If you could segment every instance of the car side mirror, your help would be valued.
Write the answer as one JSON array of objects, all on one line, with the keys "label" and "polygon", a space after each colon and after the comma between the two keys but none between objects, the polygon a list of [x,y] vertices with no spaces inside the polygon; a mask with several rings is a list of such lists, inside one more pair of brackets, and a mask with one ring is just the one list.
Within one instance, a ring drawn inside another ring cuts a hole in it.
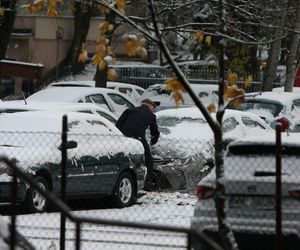
[{"label": "car side mirror", "polygon": [[[75,141],[68,141],[66,145],[66,149],[70,149],[77,148],[78,143]],[[57,148],[60,150],[62,150],[62,144]]]}]

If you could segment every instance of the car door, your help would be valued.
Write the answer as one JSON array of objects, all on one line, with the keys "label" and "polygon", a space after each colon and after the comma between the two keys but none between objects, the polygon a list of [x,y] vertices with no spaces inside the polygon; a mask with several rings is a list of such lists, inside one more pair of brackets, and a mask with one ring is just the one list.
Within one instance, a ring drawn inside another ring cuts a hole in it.
[{"label": "car door", "polygon": [[[112,189],[115,183],[119,169],[120,162],[117,161],[118,158],[112,152],[109,156],[105,151],[109,145],[114,140],[119,141],[115,139],[114,131],[100,120],[91,118],[83,122],[81,121],[77,122],[73,121],[71,127],[69,126],[70,135],[68,139],[76,141],[78,145],[76,149],[69,150],[69,153],[71,160],[68,166],[68,192],[78,195],[98,193],[109,193]],[[101,133],[97,133],[98,130]]]}]

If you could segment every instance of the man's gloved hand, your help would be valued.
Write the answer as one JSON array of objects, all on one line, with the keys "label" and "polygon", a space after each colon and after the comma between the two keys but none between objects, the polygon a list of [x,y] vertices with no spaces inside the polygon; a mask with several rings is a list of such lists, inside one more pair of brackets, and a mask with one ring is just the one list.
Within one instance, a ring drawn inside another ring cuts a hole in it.
[{"label": "man's gloved hand", "polygon": [[153,137],[152,135],[151,140],[151,145],[153,145],[157,143],[158,139],[157,137]]}]

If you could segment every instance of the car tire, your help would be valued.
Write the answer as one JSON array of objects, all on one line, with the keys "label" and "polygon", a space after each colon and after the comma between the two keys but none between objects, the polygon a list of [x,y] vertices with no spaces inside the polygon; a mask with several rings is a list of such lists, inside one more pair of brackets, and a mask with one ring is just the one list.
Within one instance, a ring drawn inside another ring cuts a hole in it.
[{"label": "car tire", "polygon": [[119,176],[115,187],[114,194],[114,202],[115,206],[121,208],[130,206],[134,203],[136,196],[137,193],[135,184],[133,178],[131,174],[127,172],[122,172]]},{"label": "car tire", "polygon": [[[41,213],[46,211],[48,203],[46,197],[42,196],[37,190],[32,187],[30,187],[26,195],[25,205],[28,210],[33,213]],[[49,190],[47,182],[43,177],[39,176],[35,178],[35,180],[38,186],[45,191]]]}]

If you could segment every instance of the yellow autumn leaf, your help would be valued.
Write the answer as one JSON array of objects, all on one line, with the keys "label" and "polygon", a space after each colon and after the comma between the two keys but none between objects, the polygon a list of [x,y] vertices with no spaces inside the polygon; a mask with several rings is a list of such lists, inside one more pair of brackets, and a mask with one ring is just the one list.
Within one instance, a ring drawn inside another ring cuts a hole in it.
[{"label": "yellow autumn leaf", "polygon": [[0,8],[0,16],[4,16],[5,9],[1,7]]},{"label": "yellow autumn leaf", "polygon": [[138,42],[138,45],[143,47],[146,46],[146,42],[147,42],[145,38],[141,38]]},{"label": "yellow autumn leaf", "polygon": [[38,10],[42,10],[42,9],[46,8],[46,1],[44,0],[40,0],[40,1],[35,3],[36,7]]},{"label": "yellow autumn leaf", "polygon": [[117,10],[122,11],[124,11],[127,6],[127,4],[126,0],[116,0],[117,8]]},{"label": "yellow autumn leaf", "polygon": [[198,42],[202,42],[204,38],[204,32],[201,30],[197,30],[195,36],[196,41]]},{"label": "yellow autumn leaf", "polygon": [[102,59],[101,60],[101,56],[100,58],[96,53],[92,58],[92,64],[96,65],[100,64]]},{"label": "yellow autumn leaf", "polygon": [[224,89],[224,99],[227,100],[235,96],[236,96],[237,88],[237,86],[236,85],[233,85],[229,86],[225,86]]},{"label": "yellow autumn leaf", "polygon": [[215,104],[213,103],[212,103],[207,106],[207,110],[211,113],[215,113],[217,110],[217,108]]},{"label": "yellow autumn leaf", "polygon": [[56,9],[49,8],[47,14],[48,17],[56,17],[58,14],[56,10]]},{"label": "yellow autumn leaf", "polygon": [[137,55],[143,59],[143,60],[147,60],[148,56],[147,50],[143,47],[139,47],[137,50]]},{"label": "yellow autumn leaf", "polygon": [[253,80],[253,79],[252,75],[251,75],[247,77],[244,81],[245,88],[250,86],[252,84]]},{"label": "yellow autumn leaf", "polygon": [[114,70],[116,69],[109,69],[108,72],[108,79],[112,81],[114,81],[118,80],[118,76],[116,71]]},{"label": "yellow autumn leaf", "polygon": [[105,61],[101,59],[98,64],[98,67],[101,69],[105,69],[107,67],[108,63]]},{"label": "yellow autumn leaf", "polygon": [[137,44],[136,42],[132,40],[128,40],[126,43],[126,49],[125,47],[126,52],[129,57],[132,57],[136,55]]},{"label": "yellow autumn leaf", "polygon": [[245,90],[240,88],[237,89],[235,94],[237,95],[235,96],[244,96],[245,94]]},{"label": "yellow autumn leaf", "polygon": [[98,41],[97,40],[97,45],[105,45],[106,43],[106,39],[107,39],[105,35],[103,34],[101,34]]},{"label": "yellow autumn leaf", "polygon": [[32,3],[24,5],[21,6],[21,7],[26,9],[31,12],[33,12],[37,10],[36,6]]},{"label": "yellow autumn leaf", "polygon": [[231,85],[235,85],[237,83],[238,79],[238,77],[236,73],[230,73],[227,78],[228,84]]},{"label": "yellow autumn leaf", "polygon": [[165,90],[169,90],[173,92],[175,91],[179,91],[179,90],[183,92],[187,92],[186,91],[184,87],[181,83],[177,78],[173,77],[174,78],[171,78],[165,81]]},{"label": "yellow autumn leaf", "polygon": [[88,54],[86,50],[82,50],[82,51],[79,55],[78,61],[80,62],[84,62],[88,60]]},{"label": "yellow autumn leaf", "polygon": [[106,21],[103,22],[102,21],[98,27],[99,31],[102,33],[106,33],[108,30],[109,23]]},{"label": "yellow autumn leaf", "polygon": [[244,101],[244,97],[241,97],[237,98],[231,102],[231,106],[235,107],[236,108],[240,107],[240,106]]},{"label": "yellow autumn leaf", "polygon": [[112,46],[110,45],[108,46],[106,46],[107,54],[108,54],[112,53]]},{"label": "yellow autumn leaf", "polygon": [[205,42],[209,47],[211,44],[211,36],[206,36],[205,38]]},{"label": "yellow autumn leaf", "polygon": [[267,63],[266,62],[262,62],[261,65],[262,70],[263,69],[267,67]]},{"label": "yellow autumn leaf", "polygon": [[107,31],[112,32],[114,29],[114,25],[113,24],[109,24],[107,28]]},{"label": "yellow autumn leaf", "polygon": [[178,108],[179,103],[184,103],[184,100],[181,92],[177,91],[176,91],[174,92],[173,93],[172,98],[174,99],[177,106]]}]

